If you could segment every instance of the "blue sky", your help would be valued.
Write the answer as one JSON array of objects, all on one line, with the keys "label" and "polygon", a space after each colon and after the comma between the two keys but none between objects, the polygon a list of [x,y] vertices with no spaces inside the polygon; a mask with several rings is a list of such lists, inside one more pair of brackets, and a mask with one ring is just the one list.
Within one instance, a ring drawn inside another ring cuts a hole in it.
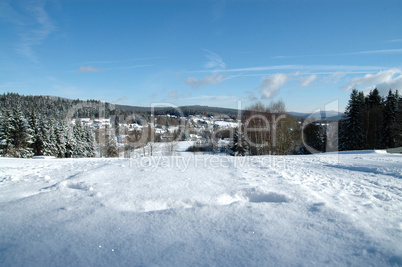
[{"label": "blue sky", "polygon": [[328,0],[306,1],[255,1],[228,0],[224,1],[183,1],[135,1],[57,0],[53,1],[37,0],[0,0],[0,92],[16,92],[22,94],[51,95],[77,99],[96,99],[126,105],[148,106],[156,102],[166,102],[178,105],[204,105],[237,108],[240,100],[243,108],[257,101],[265,103],[282,99],[288,111],[311,112],[333,101],[339,101],[339,110],[343,112],[352,88],[367,91],[377,86],[384,95],[390,88],[402,90],[402,1],[391,0],[373,1],[332,1]]}]

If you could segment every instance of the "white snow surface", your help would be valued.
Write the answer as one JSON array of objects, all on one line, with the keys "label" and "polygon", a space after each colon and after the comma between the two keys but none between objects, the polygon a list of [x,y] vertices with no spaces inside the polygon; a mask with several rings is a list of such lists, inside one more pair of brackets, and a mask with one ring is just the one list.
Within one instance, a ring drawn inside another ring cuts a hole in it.
[{"label": "white snow surface", "polygon": [[295,156],[232,157],[220,155],[205,155],[182,152],[178,155],[169,157],[156,156],[131,159],[0,159],[0,266],[212,266],[402,266],[402,156],[371,151],[359,152]]}]

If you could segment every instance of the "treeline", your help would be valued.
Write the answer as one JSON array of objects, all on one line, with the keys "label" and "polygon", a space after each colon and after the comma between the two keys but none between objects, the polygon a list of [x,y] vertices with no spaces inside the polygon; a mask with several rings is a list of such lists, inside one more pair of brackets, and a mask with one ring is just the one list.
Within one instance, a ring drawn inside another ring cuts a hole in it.
[{"label": "treeline", "polygon": [[[191,133],[203,136],[201,144],[193,147],[194,151],[227,152],[233,155],[276,155],[299,154],[346,150],[381,149],[402,146],[402,100],[397,91],[390,90],[385,98],[381,96],[378,90],[374,89],[368,95],[353,89],[343,119],[339,122],[301,120],[288,114],[282,101],[274,102],[266,106],[259,102],[241,112],[241,127],[237,129],[216,128],[212,130],[207,127],[199,133],[192,128],[201,126],[190,120],[184,126],[178,125],[180,119],[166,116],[151,117],[147,109],[142,110],[144,114],[134,114],[128,109],[94,100],[83,101],[44,96],[22,96],[11,93],[0,95],[0,156],[29,157],[36,155],[63,157],[92,157],[96,155],[110,157],[119,155],[120,148],[116,141],[116,136],[126,136],[124,151],[128,156],[135,149],[157,141],[188,140]],[[90,128],[82,125],[79,118],[88,118],[92,119],[109,118],[112,125],[106,127]],[[202,114],[214,111],[229,111],[197,106],[187,107],[186,113]],[[179,130],[159,135],[155,134],[156,128],[167,128],[174,125]],[[126,123],[137,123],[143,126],[143,130],[128,129]],[[173,108],[162,108],[155,111],[155,115],[165,112],[175,114]],[[218,140],[231,139],[230,146],[221,147]],[[228,114],[220,114],[238,119],[230,109]],[[148,123],[152,119],[156,124],[152,130]]]},{"label": "treeline", "polygon": [[402,99],[399,95],[398,91],[389,90],[388,94],[384,99],[380,94],[378,89],[373,89],[366,97],[363,92],[354,89],[351,94],[349,102],[346,108],[344,117],[340,123],[339,146],[340,150],[384,149],[402,146]]},{"label": "treeline", "polygon": [[[97,116],[98,111],[94,108],[90,109],[86,108],[78,109],[73,113],[70,111],[78,104],[82,104],[84,101],[76,100],[69,100],[45,96],[21,96],[17,94],[9,93],[0,95],[0,155],[4,156],[25,158],[42,155],[45,156],[53,156],[61,158],[68,157],[94,157],[96,152],[95,149],[95,140],[91,129],[87,127],[82,126],[80,122],[73,123],[73,118],[78,118],[81,116]],[[86,101],[84,106],[99,105],[99,101],[92,100]]]},{"label": "treeline", "polygon": [[0,96],[0,112],[4,113],[7,110],[11,110],[17,107],[27,119],[30,113],[34,112],[44,119],[64,120],[68,117],[69,119],[80,118],[92,118],[109,117],[109,115],[113,114],[113,105],[95,100],[89,100],[83,101],[78,99],[76,100],[72,100],[63,98],[47,96],[34,96],[30,95],[26,96],[13,93],[5,93]]},{"label": "treeline", "polygon": [[95,147],[95,141],[92,131],[87,127],[82,126],[80,121],[77,120],[75,123],[69,123],[63,120],[57,120],[45,118],[39,115],[34,110],[26,117],[18,107],[11,110],[7,109],[2,111],[0,115],[0,155],[9,157],[28,158],[34,156],[54,156],[59,158],[70,157],[94,157],[96,152]]}]

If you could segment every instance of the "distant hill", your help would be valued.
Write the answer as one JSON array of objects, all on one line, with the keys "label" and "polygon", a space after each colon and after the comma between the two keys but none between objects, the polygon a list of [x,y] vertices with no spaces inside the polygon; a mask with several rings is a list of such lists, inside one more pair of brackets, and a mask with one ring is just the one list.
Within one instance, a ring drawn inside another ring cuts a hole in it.
[{"label": "distant hill", "polygon": [[[154,107],[154,113],[158,115],[162,115],[169,114],[179,116],[199,115],[212,116],[225,115],[231,117],[238,115],[238,110],[234,109],[227,108],[213,107],[197,105],[190,106],[181,106],[177,108],[171,107]],[[151,107],[144,107],[124,105],[115,105],[115,108],[122,111],[127,111],[135,113],[142,113],[151,114]]]},{"label": "distant hill", "polygon": [[[42,97],[50,101],[48,104],[53,103],[52,106],[56,108],[53,104],[58,103],[58,109],[66,111],[68,108],[73,106],[78,103],[92,103],[96,106],[106,104],[107,108],[107,114],[114,115],[122,113],[133,113],[146,116],[150,115],[152,111],[151,107],[146,107],[126,105],[115,104],[94,100],[82,100],[76,99],[76,100],[55,96],[51,96],[47,95],[43,96],[25,96],[11,93],[7,95],[5,94],[1,97],[4,101],[6,97],[13,97],[16,99],[24,99],[29,103],[36,100],[33,99]],[[220,117],[229,117],[235,120],[239,114],[238,109],[205,106],[201,105],[186,105],[188,106],[172,107],[155,107],[153,111],[155,115],[165,115],[167,114],[187,117],[191,115],[198,115]],[[328,112],[305,113],[295,112],[288,112],[288,114],[300,119],[303,120],[310,116],[319,120],[336,121],[342,118],[343,114],[336,111],[330,111]],[[95,115],[95,113],[90,113],[80,112],[77,117]],[[42,108],[45,113],[48,106],[45,105]],[[66,116],[62,111],[61,116]],[[65,104],[60,104],[61,100]]]},{"label": "distant hill", "polygon": [[292,112],[288,112],[288,114],[301,119],[306,119],[307,117],[311,117],[316,119],[319,120],[336,121],[341,120],[344,114],[336,111],[320,111],[322,112],[308,113]]}]

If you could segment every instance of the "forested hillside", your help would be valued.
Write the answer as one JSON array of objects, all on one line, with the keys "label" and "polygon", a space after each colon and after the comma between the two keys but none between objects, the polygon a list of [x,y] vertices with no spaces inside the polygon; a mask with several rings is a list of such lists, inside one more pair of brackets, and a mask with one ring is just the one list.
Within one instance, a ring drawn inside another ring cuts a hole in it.
[{"label": "forested hillside", "polygon": [[[345,150],[383,149],[402,146],[402,99],[397,91],[390,90],[386,97],[381,96],[376,88],[367,95],[356,90],[351,93],[351,97],[343,118],[339,123],[333,119],[323,120],[295,117],[287,113],[283,102],[279,101],[266,106],[261,103],[256,104],[238,112],[232,109],[197,106],[173,107],[139,107],[121,106],[94,100],[80,101],[47,96],[23,96],[12,93],[0,95],[0,155],[11,157],[53,156],[61,158],[66,157],[87,157],[102,156],[113,157],[124,151],[127,156],[136,149],[154,142],[169,142],[181,140],[197,140],[198,145],[192,151],[223,152],[238,156],[251,155],[272,155],[301,154]],[[219,140],[226,140],[226,147],[222,148]],[[97,122],[92,124],[87,121]]]}]

